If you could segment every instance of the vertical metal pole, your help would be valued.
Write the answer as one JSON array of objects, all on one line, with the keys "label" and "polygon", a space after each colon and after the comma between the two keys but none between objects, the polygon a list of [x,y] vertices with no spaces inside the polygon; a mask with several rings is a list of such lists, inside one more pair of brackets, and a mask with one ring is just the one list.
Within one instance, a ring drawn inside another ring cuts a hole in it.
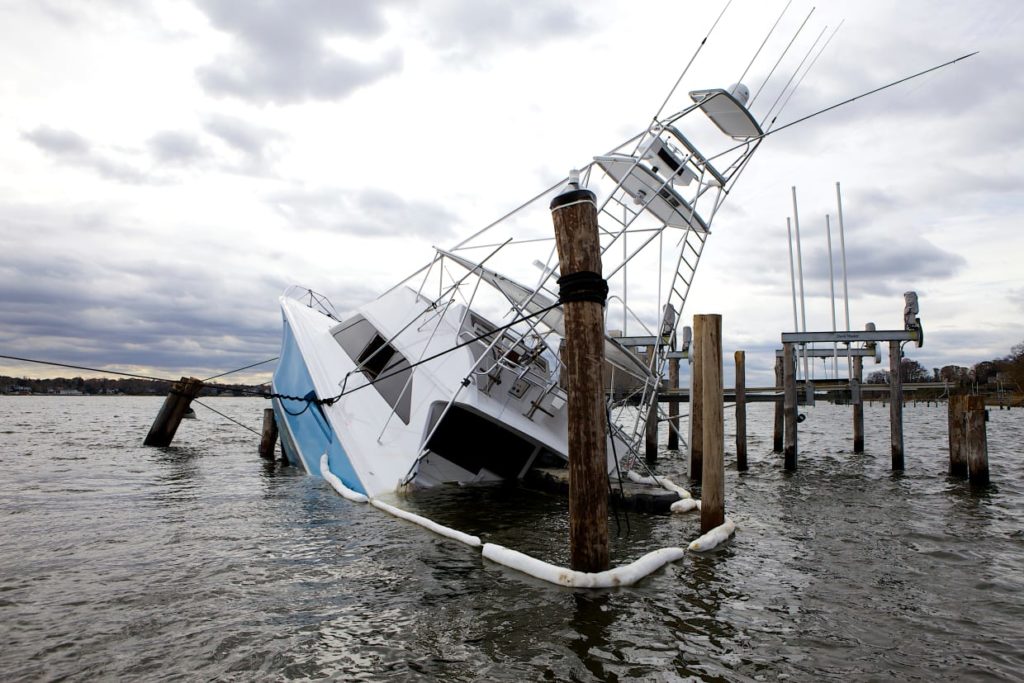
[{"label": "vertical metal pole", "polygon": [[623,207],[623,229],[622,233],[623,259],[622,271],[623,277],[622,303],[623,309],[623,317],[622,332],[623,336],[628,336],[628,263],[627,232],[628,218],[625,207]]},{"label": "vertical metal pole", "polygon": [[[836,321],[834,278],[833,259],[830,222],[830,217],[827,213],[825,217],[826,225],[826,230],[830,287],[832,331],[834,334],[837,328]],[[837,343],[833,341],[833,381],[838,379]]]},{"label": "vertical metal pole", "polygon": [[787,227],[789,250],[789,260],[791,280],[792,304],[793,310],[794,332],[799,332],[799,326],[797,305],[796,280],[794,262],[794,249],[792,228],[791,223],[791,219],[787,217],[786,221]]},{"label": "vertical metal pole", "polygon": [[[806,316],[803,273],[802,270],[802,255],[797,204],[796,188],[792,185],[793,217],[793,223],[796,243],[797,263],[797,271],[799,279],[799,286],[801,317],[801,331],[806,333]],[[806,352],[806,344],[803,344],[804,353],[803,360],[804,380],[809,382],[810,378],[808,366],[808,360]]]},{"label": "vertical metal pole", "polygon": [[[837,180],[836,186],[838,217],[839,226],[840,248],[842,260],[843,290],[843,296],[845,312],[845,330],[850,332],[850,319],[848,290],[847,269],[845,245],[843,216],[840,184]],[[847,354],[848,364],[848,372],[852,363],[850,353]],[[850,348],[849,343],[846,348]]]}]

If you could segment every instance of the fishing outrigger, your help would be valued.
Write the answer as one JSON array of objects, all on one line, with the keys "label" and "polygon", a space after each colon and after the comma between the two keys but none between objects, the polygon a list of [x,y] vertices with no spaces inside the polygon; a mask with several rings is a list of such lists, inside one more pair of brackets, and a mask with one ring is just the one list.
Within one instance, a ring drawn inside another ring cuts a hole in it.
[{"label": "fishing outrigger", "polygon": [[[646,419],[657,419],[656,396],[668,355],[686,350],[682,313],[716,216],[765,137],[826,111],[965,58],[953,60],[777,127],[774,123],[826,45],[821,33],[772,105],[757,118],[752,110],[764,86],[751,95],[743,83],[676,93],[700,47],[644,130],[586,163],[515,210],[452,247],[436,249],[430,262],[343,320],[326,298],[305,288],[292,288],[280,299],[284,325],[281,358],[273,379],[273,405],[288,460],[324,477],[348,498],[373,501],[383,494],[451,483],[469,484],[522,479],[533,469],[565,467],[568,458],[565,378],[559,351],[565,332],[556,285],[558,278],[548,202],[568,186],[584,188],[596,194],[604,281],[612,294],[606,307],[606,328],[621,310],[621,328],[606,330],[604,380],[608,406],[607,472],[611,481],[652,476],[640,454]],[[677,557],[670,552],[658,554],[657,566]],[[461,540],[480,546],[479,539],[461,534]],[[543,577],[566,584],[562,574]],[[594,585],[577,576],[568,583]]]}]

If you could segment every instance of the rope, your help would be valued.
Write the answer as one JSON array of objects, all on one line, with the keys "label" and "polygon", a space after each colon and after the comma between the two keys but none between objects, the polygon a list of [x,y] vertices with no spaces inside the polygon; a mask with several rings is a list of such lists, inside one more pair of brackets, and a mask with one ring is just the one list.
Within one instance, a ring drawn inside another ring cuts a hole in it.
[{"label": "rope", "polygon": [[308,396],[296,396],[271,392],[256,394],[268,399],[275,398],[296,401],[304,401],[308,404],[325,405],[330,406],[345,396],[412,369],[443,356],[465,346],[491,337],[533,317],[540,316],[560,306],[560,302],[516,319],[505,325],[462,342],[442,351],[422,359],[415,363],[400,367],[385,374],[381,374],[365,384],[351,389],[344,389],[336,395],[326,398],[312,398]]},{"label": "rope", "polygon": [[119,375],[133,378],[172,383],[179,381],[176,379],[170,379],[109,370],[42,360],[0,354],[0,358],[25,362],[83,370],[100,373]]},{"label": "rope", "polygon": [[198,400],[193,398],[193,402],[198,404],[211,411],[253,433],[262,436],[259,432],[246,425]]},{"label": "rope", "polygon": [[[157,377],[78,365],[0,354],[0,358],[30,363],[81,370],[103,374],[123,376],[142,380],[164,382],[174,385],[180,380],[161,377]],[[277,360],[278,356],[267,360],[217,375],[202,381],[205,387],[214,388],[229,388],[231,385],[221,384],[208,384],[209,380]]]},{"label": "rope", "polygon": [[602,278],[600,274],[592,271],[580,271],[575,273],[565,274],[558,278],[557,282],[559,286],[559,299],[560,303],[571,302],[593,302],[605,305],[609,288],[606,280]]},{"label": "rope", "polygon": [[278,360],[280,356],[275,356],[275,357],[255,363],[233,370],[232,370],[215,375],[202,380],[205,383],[213,379],[216,379],[222,377],[265,364]]}]

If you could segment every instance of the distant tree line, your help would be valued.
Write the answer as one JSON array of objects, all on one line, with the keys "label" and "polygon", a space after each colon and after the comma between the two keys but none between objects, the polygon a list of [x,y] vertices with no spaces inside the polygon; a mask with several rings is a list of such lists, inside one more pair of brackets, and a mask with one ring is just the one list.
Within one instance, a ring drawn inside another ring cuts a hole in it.
[{"label": "distant tree line", "polygon": [[[93,378],[85,379],[81,377],[65,378],[35,379],[0,376],[0,393],[7,394],[43,394],[58,395],[62,394],[85,395],[166,395],[172,386],[170,382],[129,378],[112,379],[108,378]],[[255,385],[235,384],[219,384],[204,387],[199,396],[224,395],[251,395],[267,389]]]},{"label": "distant tree line", "polygon": [[[1007,356],[979,362],[971,367],[948,365],[941,368],[933,368],[931,372],[918,362],[907,358],[901,360],[900,368],[901,380],[905,383],[945,382],[960,386],[993,386],[1002,390],[1021,393],[1024,386],[1024,341],[1013,346]],[[873,384],[887,384],[889,380],[889,370],[880,370],[870,374],[865,382]]]}]

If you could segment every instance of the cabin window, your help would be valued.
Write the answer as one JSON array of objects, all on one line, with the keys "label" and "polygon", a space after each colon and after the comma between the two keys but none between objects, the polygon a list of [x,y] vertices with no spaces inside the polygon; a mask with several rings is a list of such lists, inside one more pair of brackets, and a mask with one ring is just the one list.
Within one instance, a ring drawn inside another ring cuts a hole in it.
[{"label": "cabin window", "polygon": [[376,379],[382,372],[396,353],[394,348],[390,346],[384,338],[379,335],[375,335],[370,342],[359,355],[357,361],[365,375],[371,379]]},{"label": "cabin window", "polygon": [[331,334],[346,353],[361,369],[364,375],[372,382],[375,389],[395,411],[398,416],[407,425],[410,419],[412,384],[406,387],[412,371],[409,362],[392,346],[386,340],[372,324],[361,315],[357,315],[332,328]]}]

